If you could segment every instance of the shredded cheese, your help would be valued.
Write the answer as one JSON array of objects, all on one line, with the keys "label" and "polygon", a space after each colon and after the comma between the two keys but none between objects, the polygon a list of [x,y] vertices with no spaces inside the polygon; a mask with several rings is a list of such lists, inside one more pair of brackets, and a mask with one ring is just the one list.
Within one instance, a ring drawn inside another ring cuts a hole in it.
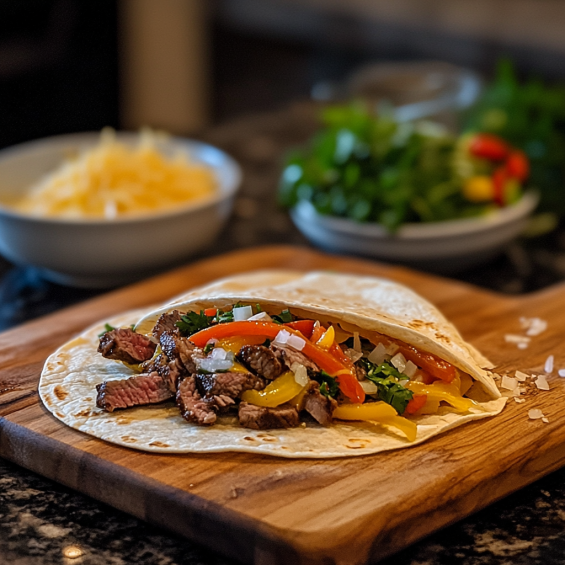
[{"label": "shredded cheese", "polygon": [[109,128],[102,131],[99,144],[72,160],[64,162],[60,167],[31,188],[27,195],[15,205],[19,211],[42,217],[58,217],[70,219],[114,219],[118,217],[140,215],[167,209],[208,198],[217,191],[215,176],[209,167],[190,162],[185,154],[178,153],[173,157],[167,157],[158,150],[156,134],[149,131],[142,132],[136,147],[117,141],[115,132]]}]

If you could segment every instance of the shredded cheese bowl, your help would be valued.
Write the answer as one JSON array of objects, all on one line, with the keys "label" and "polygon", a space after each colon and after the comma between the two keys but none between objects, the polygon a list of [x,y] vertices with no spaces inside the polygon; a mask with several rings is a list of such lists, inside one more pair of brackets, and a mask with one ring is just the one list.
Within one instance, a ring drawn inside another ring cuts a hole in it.
[{"label": "shredded cheese bowl", "polygon": [[15,264],[36,266],[48,280],[84,287],[108,287],[128,282],[176,265],[207,246],[216,238],[230,215],[241,178],[240,166],[223,151],[201,142],[180,138],[118,132],[107,134],[88,133],[59,136],[22,144],[0,151],[0,253]]}]

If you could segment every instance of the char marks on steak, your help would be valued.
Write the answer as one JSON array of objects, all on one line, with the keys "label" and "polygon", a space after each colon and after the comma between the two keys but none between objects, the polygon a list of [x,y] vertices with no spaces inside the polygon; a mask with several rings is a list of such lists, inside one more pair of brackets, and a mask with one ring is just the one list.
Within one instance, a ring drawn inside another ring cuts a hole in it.
[{"label": "char marks on steak", "polygon": [[244,364],[260,376],[270,380],[277,378],[283,372],[283,366],[272,349],[261,345],[246,345],[241,348],[237,356]]},{"label": "char marks on steak", "polygon": [[303,409],[307,411],[316,421],[322,425],[327,426],[331,424],[333,420],[332,416],[333,412],[337,407],[337,402],[335,399],[322,395],[320,391],[320,385],[315,381],[311,380],[308,384],[303,400]]},{"label": "char marks on steak", "polygon": [[204,374],[196,374],[199,391],[207,398],[211,398],[219,395],[231,397],[233,399],[237,398],[242,392],[253,389],[258,390],[262,390],[266,385],[266,381],[262,378],[251,373],[231,372],[226,373]]},{"label": "char marks on steak", "polygon": [[189,422],[201,425],[210,425],[214,424],[217,418],[215,408],[215,404],[203,399],[198,389],[197,384],[196,377],[193,375],[182,380],[179,385],[176,396],[176,401],[181,413],[182,417]]},{"label": "char marks on steak", "polygon": [[262,407],[247,403],[242,401],[239,406],[238,416],[240,425],[247,428],[256,429],[271,429],[297,427],[300,423],[298,411],[292,406],[288,404],[283,404],[275,408]]},{"label": "char marks on steak", "polygon": [[162,351],[170,361],[177,360],[185,371],[189,374],[194,374],[197,370],[195,359],[201,359],[205,357],[204,351],[193,344],[188,338],[185,338],[168,331],[164,331],[160,337],[160,343]]},{"label": "char marks on steak", "polygon": [[103,334],[100,338],[98,350],[105,358],[117,360],[127,363],[137,364],[152,358],[156,348],[156,344],[144,335],[135,332],[129,328],[116,328]]},{"label": "char marks on steak", "polygon": [[160,339],[161,335],[166,331],[180,336],[180,329],[176,326],[176,322],[181,321],[181,314],[178,310],[174,310],[171,312],[162,314],[157,321],[152,331],[154,338]]},{"label": "char marks on steak", "polygon": [[287,345],[278,344],[272,343],[270,346],[271,350],[275,353],[276,357],[282,361],[289,369],[295,362],[305,366],[307,370],[314,372],[319,372],[320,370],[314,362],[312,361],[301,352]]},{"label": "char marks on steak", "polygon": [[149,374],[143,374],[125,379],[106,381],[96,386],[97,393],[96,405],[101,408],[112,413],[115,409],[151,404],[159,403],[172,397],[173,395],[164,379],[158,373],[154,372]]}]

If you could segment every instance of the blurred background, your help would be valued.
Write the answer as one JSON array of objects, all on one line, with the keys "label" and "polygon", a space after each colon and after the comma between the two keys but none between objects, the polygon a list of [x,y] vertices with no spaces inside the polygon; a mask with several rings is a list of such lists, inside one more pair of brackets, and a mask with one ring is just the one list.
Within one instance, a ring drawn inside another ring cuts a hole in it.
[{"label": "blurred background", "polygon": [[186,135],[244,114],[278,109],[295,100],[333,95],[332,88],[366,63],[429,60],[441,60],[473,70],[487,79],[494,75],[496,62],[502,55],[511,58],[520,77],[534,75],[549,81],[561,80],[565,71],[565,4],[556,0],[259,0],[28,0],[0,0],[0,143],[2,147],[38,137],[67,132],[101,129],[104,125],[132,129],[146,124]]},{"label": "blurred background", "polygon": [[[0,148],[51,135],[98,130],[106,126],[133,131],[148,126],[212,143],[234,156],[243,168],[244,184],[235,202],[234,213],[222,236],[196,257],[267,243],[310,244],[288,214],[277,202],[277,191],[291,148],[304,143],[319,129],[319,107],[360,98],[386,102],[399,122],[430,117],[456,135],[467,130],[495,133],[527,155],[531,169],[529,183],[541,191],[541,202],[528,234],[491,256],[483,256],[480,268],[459,269],[453,276],[503,292],[517,293],[535,290],[565,278],[565,38],[565,3],[559,0],[29,0],[0,0]],[[61,287],[45,281],[35,270],[0,260],[0,328],[10,326],[99,292]],[[336,215],[343,197],[329,203]],[[349,120],[346,113],[333,120]]]}]

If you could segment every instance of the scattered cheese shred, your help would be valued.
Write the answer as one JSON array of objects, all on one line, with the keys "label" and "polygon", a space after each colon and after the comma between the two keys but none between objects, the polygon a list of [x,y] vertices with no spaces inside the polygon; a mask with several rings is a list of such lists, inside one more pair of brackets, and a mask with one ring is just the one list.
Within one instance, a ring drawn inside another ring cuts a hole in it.
[{"label": "scattered cheese shred", "polygon": [[539,375],[535,382],[536,387],[540,390],[550,390],[550,388],[545,375]]},{"label": "scattered cheese shred", "polygon": [[526,400],[522,398],[516,397],[514,397],[514,401],[519,404],[525,403]]},{"label": "scattered cheese shred", "polygon": [[528,412],[529,419],[535,420],[537,419],[541,419],[545,417],[541,409],[530,409]]},{"label": "scattered cheese shred", "polygon": [[173,156],[167,156],[160,151],[157,143],[161,138],[149,130],[142,132],[137,146],[127,145],[116,140],[116,132],[108,128],[101,132],[100,143],[72,160],[66,162],[31,189],[25,197],[16,204],[17,210],[34,215],[44,217],[113,219],[118,217],[147,214],[158,210],[173,209],[186,204],[208,198],[217,191],[216,180],[213,172],[209,167],[188,161],[186,153],[179,152]]},{"label": "scattered cheese shred", "polygon": [[543,421],[541,422],[548,423],[549,423],[549,419],[545,417],[544,417],[540,419]]},{"label": "scattered cheese shred", "polygon": [[503,376],[502,379],[501,384],[501,388],[509,390],[513,390],[517,388],[518,386],[518,380],[514,378],[505,376]]},{"label": "scattered cheese shred", "polygon": [[546,321],[536,317],[532,318],[521,317],[520,320],[521,327],[526,330],[526,336],[536,336],[540,334],[546,330],[548,325]]},{"label": "scattered cheese shred", "polygon": [[525,380],[529,378],[529,375],[518,370],[516,370],[515,375],[516,379],[521,382],[527,381]]},{"label": "scattered cheese shred", "polygon": [[561,369],[558,371],[558,375],[561,377],[565,377],[565,369]]},{"label": "scattered cheese shred", "polygon": [[553,372],[554,364],[554,357],[553,355],[549,355],[545,362],[545,363],[544,367],[545,373],[550,374]]},{"label": "scattered cheese shred", "polygon": [[524,348],[528,346],[532,338],[528,337],[514,334],[507,334],[503,337],[505,337],[505,341],[508,343],[513,343],[519,346],[519,348],[521,344]]}]

